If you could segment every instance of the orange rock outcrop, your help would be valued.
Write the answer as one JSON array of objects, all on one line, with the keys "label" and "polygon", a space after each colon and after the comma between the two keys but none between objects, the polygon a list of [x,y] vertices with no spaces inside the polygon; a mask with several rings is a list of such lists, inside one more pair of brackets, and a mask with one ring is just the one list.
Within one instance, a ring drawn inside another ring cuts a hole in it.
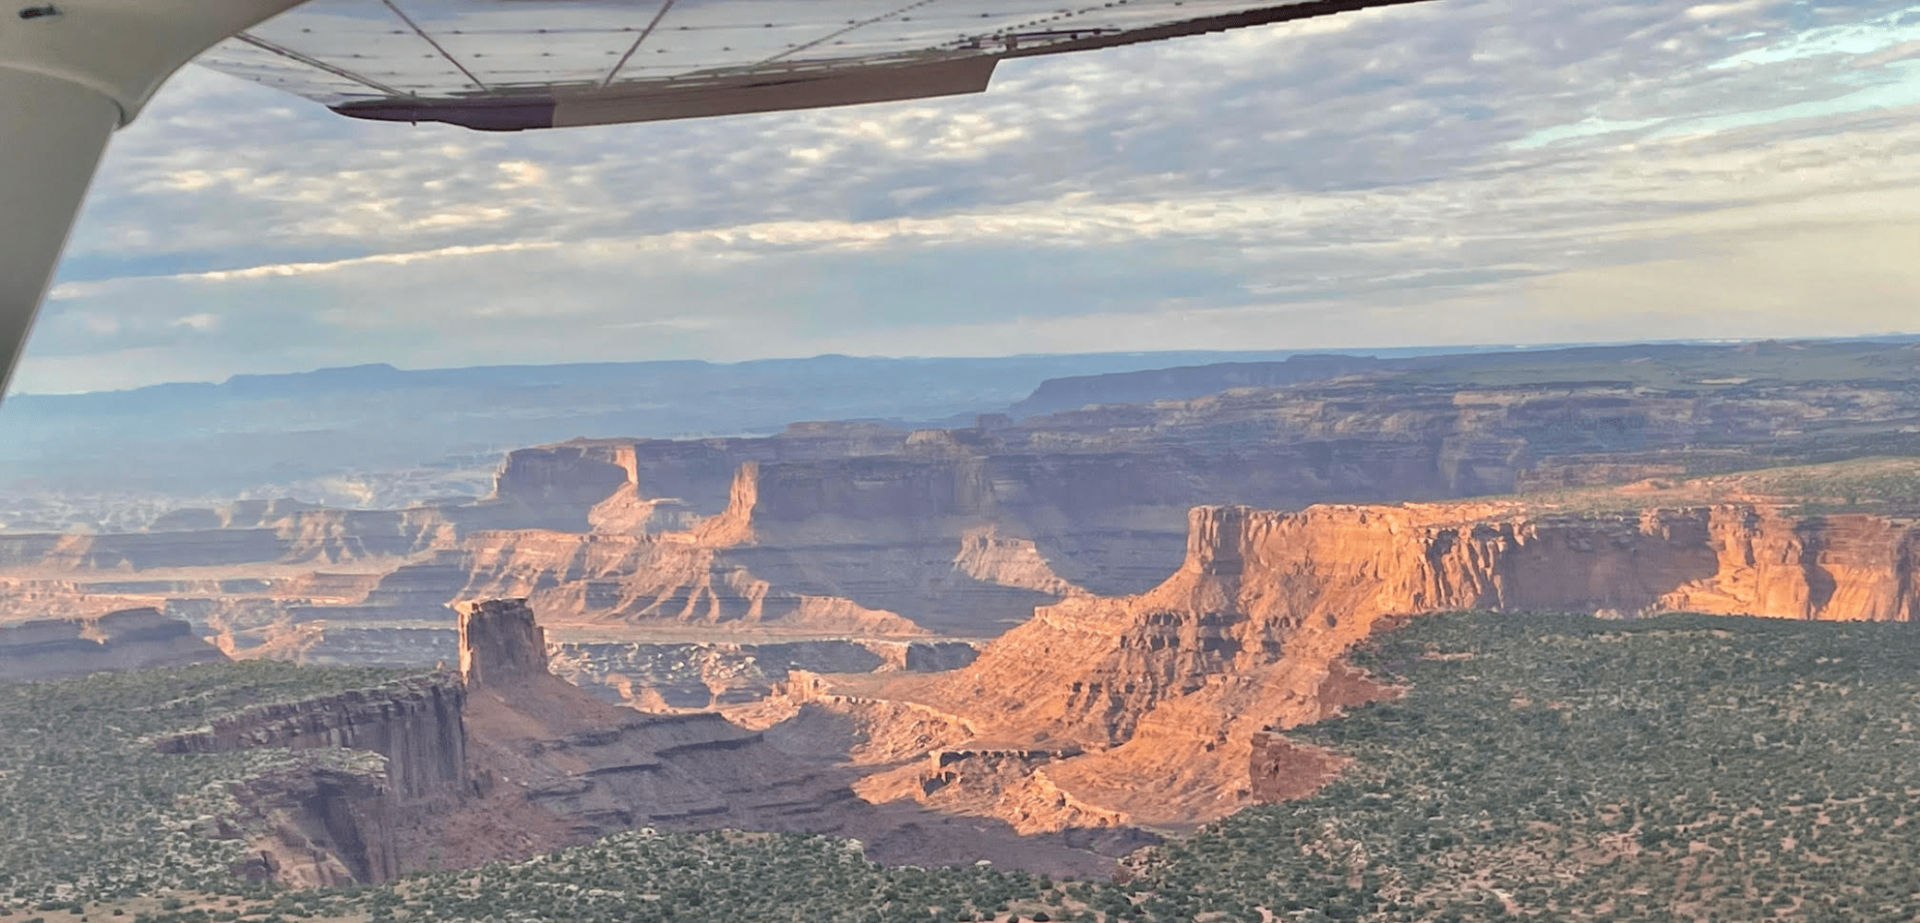
[{"label": "orange rock outcrop", "polygon": [[[1000,797],[1033,781],[1009,782],[1004,759],[990,772],[929,774],[897,766],[862,788],[869,796],[941,801],[1039,830],[1081,824],[1104,813],[1118,822],[1174,826],[1217,817],[1258,799],[1303,794],[1339,765],[1339,757],[1288,744],[1270,734],[1390,693],[1342,664],[1341,655],[1388,619],[1451,609],[1588,611],[1642,614],[1679,610],[1787,618],[1910,620],[1920,602],[1920,527],[1871,514],[1802,519],[1774,509],[1738,504],[1575,515],[1531,510],[1517,503],[1317,507],[1291,513],[1228,507],[1200,507],[1191,514],[1186,561],[1175,575],[1146,594],[1116,598],[1078,597],[1037,609],[1034,618],[988,646],[974,664],[933,681],[905,680],[872,696],[908,699],[967,732],[937,740],[932,749],[1044,749],[1062,754],[1034,767],[1057,811]],[[883,709],[849,708],[871,716],[870,738],[888,739]],[[994,789],[965,796],[951,789],[972,780]]]}]

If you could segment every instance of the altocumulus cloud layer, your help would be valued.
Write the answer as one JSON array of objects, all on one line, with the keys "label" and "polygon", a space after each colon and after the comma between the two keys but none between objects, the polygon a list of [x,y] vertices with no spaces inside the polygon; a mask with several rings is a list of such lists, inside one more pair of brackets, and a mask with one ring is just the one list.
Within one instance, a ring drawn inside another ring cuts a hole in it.
[{"label": "altocumulus cloud layer", "polygon": [[416,366],[680,357],[728,359],[838,352],[915,355],[1174,348],[1300,347],[1862,334],[1920,324],[1920,5],[1777,2],[1592,4],[1445,0],[1429,4],[1093,54],[1007,63],[986,96],[816,112],[510,135],[345,121],[307,102],[191,68],[114,145],[16,382],[22,391],[80,390],[374,361]]}]

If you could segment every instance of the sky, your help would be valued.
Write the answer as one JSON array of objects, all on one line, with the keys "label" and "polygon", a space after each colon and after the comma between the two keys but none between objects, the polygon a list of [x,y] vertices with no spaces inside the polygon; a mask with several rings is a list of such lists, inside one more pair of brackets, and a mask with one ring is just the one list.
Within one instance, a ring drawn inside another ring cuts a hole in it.
[{"label": "sky", "polygon": [[1920,5],[1775,1],[1574,3],[1439,1],[1092,53],[1003,62],[985,95],[815,111],[511,134],[346,120],[309,101],[191,66],[111,146],[12,387],[19,392],[73,392],[377,362],[406,368],[676,358],[727,360],[824,354],[943,356],[1171,349],[1304,349],[1920,333]]}]

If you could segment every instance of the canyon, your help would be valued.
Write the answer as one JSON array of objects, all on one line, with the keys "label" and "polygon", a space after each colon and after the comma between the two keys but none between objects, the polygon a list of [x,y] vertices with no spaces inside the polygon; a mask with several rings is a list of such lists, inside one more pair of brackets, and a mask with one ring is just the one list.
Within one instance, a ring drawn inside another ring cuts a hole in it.
[{"label": "canyon", "polygon": [[[559,641],[580,643],[572,660],[604,654],[633,663],[678,657],[672,644],[806,642],[837,645],[846,657],[863,641],[921,638],[980,644],[1027,620],[1034,609],[1085,595],[1122,596],[1147,592],[1181,565],[1188,509],[1212,503],[1295,510],[1314,503],[1435,502],[1911,451],[1920,440],[1920,395],[1911,384],[1920,353],[1913,345],[1805,343],[1720,347],[1656,346],[1381,359],[1323,356],[1048,381],[1025,408],[1052,412],[980,415],[971,426],[914,429],[873,422],[793,423],[775,436],[580,440],[507,452],[486,498],[392,510],[338,510],[283,500],[184,508],[156,517],[145,531],[86,534],[0,532],[0,619],[59,617],[151,605],[188,620],[230,656],[292,658],[314,663],[431,664],[454,656],[454,600],[526,595]],[[676,678],[660,696],[694,703],[699,690]],[[802,656],[770,669],[820,670],[829,663]],[[612,666],[583,663],[576,676],[613,676]]]},{"label": "canyon", "polygon": [[545,634],[523,599],[480,600],[460,606],[458,669],[413,676],[350,692],[251,707],[200,728],[160,736],[152,744],[161,755],[283,749],[305,758],[230,784],[238,809],[203,823],[205,835],[245,841],[247,857],[234,868],[238,874],[304,887],[385,881],[414,870],[517,859],[627,829],[804,831],[859,838],[871,856],[892,863],[955,864],[990,857],[1061,874],[1108,874],[1114,853],[1143,841],[1138,836],[1065,830],[1046,837],[1023,837],[1006,825],[969,822],[912,806],[872,805],[856,796],[843,769],[775,748],[762,733],[737,726],[716,713],[650,714],[600,701],[549,671]]},{"label": "canyon", "polygon": [[[839,671],[788,670],[759,689],[647,712],[606,702],[556,674],[556,644],[523,598],[460,604],[457,670],[323,699],[267,706],[158,742],[163,753],[278,746],[372,751],[382,762],[357,776],[336,766],[248,783],[246,803],[255,813],[252,872],[299,884],[383,879],[411,868],[409,855],[460,864],[515,857],[631,827],[821,831],[861,839],[873,857],[912,864],[966,862],[983,855],[1082,875],[1110,868],[1110,855],[1260,803],[1309,795],[1343,768],[1344,756],[1288,739],[1286,731],[1398,693],[1346,664],[1345,655],[1380,629],[1434,611],[1588,612],[1628,619],[1681,611],[1794,619],[1911,621],[1920,602],[1920,517],[1874,513],[1809,514],[1752,500],[1633,505],[1636,495],[1664,490],[1694,499],[1751,479],[1570,493],[1550,503],[1506,500],[1432,504],[1317,505],[1296,512],[1213,506],[1190,511],[1184,562],[1168,580],[1141,595],[1066,597],[980,649],[970,662],[923,673],[827,659]],[[1876,473],[1920,476],[1920,465],[1880,463]]]},{"label": "canyon", "polygon": [[1677,611],[1794,619],[1912,621],[1920,600],[1920,518],[1866,513],[1806,516],[1751,503],[1577,511],[1506,503],[1313,506],[1297,513],[1207,506],[1191,513],[1186,560],[1170,579],[1146,593],[1118,598],[1082,597],[1039,608],[1033,619],[993,642],[966,668],[925,677],[813,677],[784,691],[789,715],[824,709],[860,722],[864,736],[848,755],[873,771],[855,788],[875,801],[901,799],[1002,819],[1030,832],[1070,825],[1135,825],[1182,830],[1258,801],[1307,793],[1341,764],[1338,756],[1294,745],[1277,733],[1395,693],[1345,666],[1342,655],[1384,625],[1426,613],[1455,610],[1586,612],[1628,618]]},{"label": "canyon", "polygon": [[1399,693],[1349,665],[1345,655],[1383,628],[1438,611],[1578,612],[1633,619],[1680,611],[1795,619],[1913,621],[1920,596],[1920,348],[1748,343],[1740,348],[1628,347],[1476,357],[1318,357],[1052,381],[1007,412],[923,428],[870,421],[793,423],[774,435],[692,439],[580,439],[507,451],[485,497],[386,510],[342,510],[277,499],[179,507],[125,533],[0,532],[0,622],[0,679],[232,658],[442,669],[392,685],[259,709],[155,743],[166,754],[283,748],[309,759],[248,781],[236,796],[246,809],[216,834],[247,841],[246,875],[304,885],[386,880],[411,870],[521,857],[630,827],[804,831],[855,837],[878,860],[928,865],[992,860],[1061,874],[1112,875],[1114,855],[1259,803],[1307,796],[1346,766],[1346,756],[1292,739],[1287,731]]}]

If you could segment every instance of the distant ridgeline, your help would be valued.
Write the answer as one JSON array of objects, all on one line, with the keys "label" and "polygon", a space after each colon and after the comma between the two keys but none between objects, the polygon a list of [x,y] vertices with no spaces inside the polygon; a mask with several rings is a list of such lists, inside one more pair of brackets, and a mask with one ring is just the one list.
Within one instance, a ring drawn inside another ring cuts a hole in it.
[{"label": "distant ridgeline", "polygon": [[74,395],[14,395],[0,411],[0,518],[11,530],[59,530],[82,521],[111,531],[138,528],[167,508],[155,500],[281,495],[334,505],[389,508],[485,493],[490,469],[505,449],[581,437],[689,438],[778,432],[793,421],[879,421],[903,428],[967,426],[980,414],[1004,413],[1017,420],[1096,405],[1190,399],[1238,388],[1271,388],[1361,378],[1436,387],[1614,383],[1672,394],[1761,393],[1820,380],[1855,387],[1915,378],[1914,338],[1739,344],[1661,344],[1518,350],[1383,349],[1344,354],[1176,352],[947,359],[873,359],[836,356],[723,364],[686,361],[400,370],[380,365]]},{"label": "distant ridgeline", "polygon": [[[173,383],[128,390],[65,395],[13,394],[0,409],[0,493],[56,490],[95,495],[161,493],[187,497],[234,496],[272,484],[297,487],[307,499],[339,504],[352,498],[319,482],[346,474],[349,487],[374,490],[373,505],[398,506],[438,496],[485,490],[484,472],[503,449],[582,436],[619,435],[663,437],[775,432],[794,420],[851,419],[945,421],[1004,408],[1049,378],[1211,362],[1282,359],[1287,352],[1192,352],[1023,356],[997,358],[897,359],[836,356],[727,363],[664,361],[402,370],[379,364],[278,375],[237,375],[221,383]],[[142,464],[127,466],[128,452],[138,453]]]}]

